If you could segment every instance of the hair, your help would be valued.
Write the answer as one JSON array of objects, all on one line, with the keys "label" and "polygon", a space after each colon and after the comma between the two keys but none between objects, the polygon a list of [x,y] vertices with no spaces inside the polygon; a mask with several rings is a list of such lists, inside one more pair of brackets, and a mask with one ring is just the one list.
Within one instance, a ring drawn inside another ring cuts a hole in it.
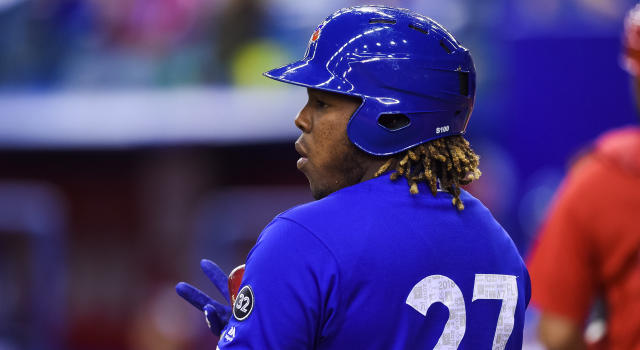
[{"label": "hair", "polygon": [[459,135],[454,135],[429,141],[402,152],[391,158],[378,169],[374,176],[377,177],[392,169],[390,176],[391,180],[396,180],[402,175],[408,180],[410,194],[414,195],[418,193],[418,183],[423,182],[427,184],[431,192],[435,197],[438,187],[453,195],[452,204],[460,211],[464,209],[464,205],[459,197],[461,185],[466,185],[479,178],[482,172],[478,169],[479,157],[472,149],[468,141]]}]

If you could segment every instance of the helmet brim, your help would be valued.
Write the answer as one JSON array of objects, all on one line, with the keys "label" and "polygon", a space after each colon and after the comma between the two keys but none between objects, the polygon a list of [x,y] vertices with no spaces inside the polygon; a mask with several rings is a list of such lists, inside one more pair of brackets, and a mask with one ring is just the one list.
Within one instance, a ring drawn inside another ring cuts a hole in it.
[{"label": "helmet brim", "polygon": [[355,96],[359,96],[358,94],[350,93],[349,89],[352,85],[339,77],[333,74],[324,67],[319,67],[310,60],[300,60],[278,68],[273,69],[263,73],[264,76],[274,80],[304,87],[328,91],[343,94]]}]

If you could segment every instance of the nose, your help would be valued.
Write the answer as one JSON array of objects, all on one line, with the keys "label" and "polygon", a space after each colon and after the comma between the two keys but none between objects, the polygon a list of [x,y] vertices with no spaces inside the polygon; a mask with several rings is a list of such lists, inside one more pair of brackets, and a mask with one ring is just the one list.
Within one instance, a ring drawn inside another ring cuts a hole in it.
[{"label": "nose", "polygon": [[299,112],[294,121],[295,124],[298,129],[305,133],[309,133],[311,130],[312,124],[311,120],[307,106],[304,106]]}]

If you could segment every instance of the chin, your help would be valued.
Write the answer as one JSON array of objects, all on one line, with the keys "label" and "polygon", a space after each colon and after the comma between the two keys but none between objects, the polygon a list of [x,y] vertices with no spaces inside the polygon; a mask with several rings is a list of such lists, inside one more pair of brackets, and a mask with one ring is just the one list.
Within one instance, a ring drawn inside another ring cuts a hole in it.
[{"label": "chin", "polygon": [[315,189],[312,187],[311,189],[312,195],[315,200],[318,200],[323,198],[327,196],[334,191],[328,191],[321,189]]},{"label": "chin", "polygon": [[332,189],[328,188],[328,187],[315,185],[310,182],[310,188],[312,195],[315,200],[318,200],[323,198],[336,191],[338,189]]}]

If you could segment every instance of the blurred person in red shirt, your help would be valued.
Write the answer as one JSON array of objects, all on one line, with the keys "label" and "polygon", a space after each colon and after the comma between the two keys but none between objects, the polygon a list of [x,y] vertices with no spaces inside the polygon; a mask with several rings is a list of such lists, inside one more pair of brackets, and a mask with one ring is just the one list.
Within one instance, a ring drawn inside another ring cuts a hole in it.
[{"label": "blurred person in red shirt", "polygon": [[[532,251],[528,263],[533,286],[532,303],[540,309],[541,315],[538,331],[540,340],[549,349],[605,349],[640,350],[640,225],[637,221],[640,217],[640,129],[637,125],[624,128],[608,132],[598,138],[589,150],[575,162],[560,188]],[[640,4],[628,13],[625,23],[623,66],[633,76],[636,101],[640,105]],[[590,310],[598,298],[604,302],[606,334],[592,344],[583,336]]]}]

